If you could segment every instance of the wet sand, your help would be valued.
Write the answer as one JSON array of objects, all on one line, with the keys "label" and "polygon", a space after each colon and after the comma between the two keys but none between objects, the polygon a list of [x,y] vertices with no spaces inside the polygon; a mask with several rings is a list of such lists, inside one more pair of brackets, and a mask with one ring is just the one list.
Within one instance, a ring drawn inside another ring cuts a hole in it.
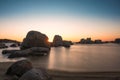
[{"label": "wet sand", "polygon": [[[47,72],[52,76],[53,80],[120,80],[120,72],[70,72],[64,71],[52,70],[48,70],[47,68]],[[14,62],[1,62],[0,65],[0,80],[4,80],[6,76],[4,75],[9,66]],[[38,66],[37,64],[33,64],[33,66],[36,68],[43,67],[45,66]]]}]

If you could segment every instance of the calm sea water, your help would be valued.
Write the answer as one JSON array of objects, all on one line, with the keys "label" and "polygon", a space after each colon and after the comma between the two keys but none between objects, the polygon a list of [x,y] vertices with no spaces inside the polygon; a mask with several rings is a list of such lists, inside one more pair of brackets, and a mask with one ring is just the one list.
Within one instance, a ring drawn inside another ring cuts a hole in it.
[{"label": "calm sea water", "polygon": [[[86,44],[84,45],[78,44],[74,45],[73,45],[69,48],[59,47],[55,48],[51,48],[50,54],[46,56],[34,57],[28,57],[32,62],[37,64],[40,65],[45,65],[46,67],[46,68],[55,70],[72,71],[120,71],[120,44],[88,44],[90,45]],[[2,62],[15,61],[21,59],[25,59],[23,58],[13,59],[11,60],[0,54],[0,61]],[[14,48],[10,48],[8,49],[12,49]],[[20,48],[16,48],[14,49],[18,49]],[[1,49],[0,52],[2,51]]]}]

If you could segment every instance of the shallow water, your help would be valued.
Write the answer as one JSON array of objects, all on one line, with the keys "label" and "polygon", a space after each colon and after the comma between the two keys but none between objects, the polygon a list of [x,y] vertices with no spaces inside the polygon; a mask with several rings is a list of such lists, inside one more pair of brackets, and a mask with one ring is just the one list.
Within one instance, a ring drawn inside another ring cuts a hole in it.
[{"label": "shallow water", "polygon": [[[120,71],[120,45],[118,44],[88,44],[90,45],[86,44],[83,45],[79,44],[75,44],[77,45],[73,45],[69,48],[60,47],[54,48],[56,47],[51,48],[50,54],[46,56],[34,57],[29,57],[29,58],[33,63],[37,63],[39,65],[45,65],[46,67],[46,68],[55,70],[72,71],[78,72],[81,71],[88,71],[86,72],[91,71]],[[3,61],[7,59],[8,61],[12,61],[8,59],[3,57],[4,56],[0,55],[0,59],[1,59],[0,61]],[[13,61],[16,60],[15,58]]]}]

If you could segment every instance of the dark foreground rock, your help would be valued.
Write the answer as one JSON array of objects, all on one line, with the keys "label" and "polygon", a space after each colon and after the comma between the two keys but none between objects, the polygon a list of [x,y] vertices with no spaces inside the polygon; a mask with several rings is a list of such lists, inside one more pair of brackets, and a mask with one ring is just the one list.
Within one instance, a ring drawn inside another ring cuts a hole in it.
[{"label": "dark foreground rock", "polygon": [[48,41],[48,37],[44,34],[41,33],[37,31],[29,31],[27,34],[26,39],[25,37],[21,45],[21,50],[27,49],[33,47],[41,47],[50,48],[50,45]]},{"label": "dark foreground rock", "polygon": [[4,44],[4,43],[0,43],[0,49],[4,48],[8,48],[9,47]]},{"label": "dark foreground rock", "polygon": [[[14,63],[10,66],[5,74],[7,75],[5,80],[52,80],[50,75],[49,75],[45,69],[37,69],[33,68],[32,63],[30,61],[26,60],[22,60]],[[7,77],[8,76],[10,77]]]},{"label": "dark foreground rock", "polygon": [[49,54],[49,50],[50,52],[49,48],[39,47],[34,47],[24,50],[4,50],[3,49],[2,54],[9,54],[8,58],[22,57],[31,56],[39,56]]},{"label": "dark foreground rock", "polygon": [[45,70],[41,69],[32,69],[30,70],[24,74],[23,75],[19,80],[51,80],[50,74],[49,76],[48,74]]},{"label": "dark foreground rock", "polygon": [[6,75],[15,76],[20,77],[25,73],[31,69],[33,68],[32,63],[30,61],[26,60],[22,60],[17,62],[16,62],[9,67],[6,73]]}]

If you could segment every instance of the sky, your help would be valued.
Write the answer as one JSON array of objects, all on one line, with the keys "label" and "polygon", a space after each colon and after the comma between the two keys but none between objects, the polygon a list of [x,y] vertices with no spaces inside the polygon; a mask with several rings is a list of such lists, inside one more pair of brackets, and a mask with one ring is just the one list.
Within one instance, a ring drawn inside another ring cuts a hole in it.
[{"label": "sky", "polygon": [[115,39],[116,38],[120,38],[120,0],[0,0],[0,39],[6,39],[4,38],[11,39],[21,41],[24,39],[28,31],[33,30],[38,31],[45,34],[49,37],[49,41],[52,41],[55,34],[56,35],[61,35],[64,40],[70,40],[76,42],[76,41],[80,41],[81,38],[85,38],[90,37],[94,40],[96,39],[100,39],[104,41],[110,41]]}]

